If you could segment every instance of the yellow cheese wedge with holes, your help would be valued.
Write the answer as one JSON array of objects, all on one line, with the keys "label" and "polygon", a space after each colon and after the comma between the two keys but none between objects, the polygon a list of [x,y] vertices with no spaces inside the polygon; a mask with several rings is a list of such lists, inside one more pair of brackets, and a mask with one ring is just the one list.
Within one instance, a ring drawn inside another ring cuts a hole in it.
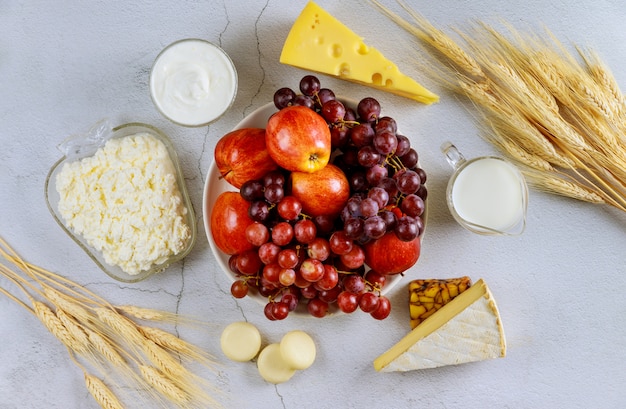
[{"label": "yellow cheese wedge with holes", "polygon": [[481,279],[425,320],[398,342],[374,361],[374,367],[377,371],[386,372],[417,370],[477,361],[506,356],[506,341],[499,313],[494,299],[486,283]]},{"label": "yellow cheese wedge with holes", "polygon": [[338,77],[342,79],[362,84],[403,96],[427,104],[437,102],[440,98],[409,77],[401,73],[397,66],[376,49],[365,44],[359,36],[311,0],[305,7],[293,25],[284,44],[279,62],[304,69]]}]

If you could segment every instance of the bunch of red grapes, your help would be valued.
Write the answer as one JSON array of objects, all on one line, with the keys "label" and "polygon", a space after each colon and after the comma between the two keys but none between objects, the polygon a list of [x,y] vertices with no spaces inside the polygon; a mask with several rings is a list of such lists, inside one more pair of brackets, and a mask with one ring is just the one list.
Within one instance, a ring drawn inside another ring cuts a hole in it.
[{"label": "bunch of red grapes", "polygon": [[385,319],[391,312],[390,300],[381,293],[387,277],[366,267],[363,245],[369,241],[378,239],[388,232],[394,232],[400,240],[411,241],[423,234],[424,226],[422,218],[427,194],[425,172],[418,165],[418,154],[406,136],[398,133],[396,121],[390,117],[381,115],[381,107],[376,99],[369,97],[362,99],[355,108],[349,107],[336,98],[332,90],[321,87],[319,78],[306,74],[299,83],[300,94],[289,88],[281,88],[274,93],[274,104],[279,110],[292,105],[307,106],[325,119],[331,132],[333,153],[331,161],[345,173],[350,185],[350,196],[342,212],[336,217],[311,217],[302,213],[302,203],[289,192],[288,171],[280,170],[270,172],[261,179],[246,182],[240,189],[240,195],[250,203],[249,214],[254,221],[246,230],[247,239],[255,248],[229,258],[230,269],[239,277],[231,286],[231,294],[237,298],[244,298],[252,287],[268,300],[263,313],[271,320],[283,320],[301,304],[306,303],[306,308],[313,317],[325,317],[332,307],[348,314],[359,309],[378,319]]}]

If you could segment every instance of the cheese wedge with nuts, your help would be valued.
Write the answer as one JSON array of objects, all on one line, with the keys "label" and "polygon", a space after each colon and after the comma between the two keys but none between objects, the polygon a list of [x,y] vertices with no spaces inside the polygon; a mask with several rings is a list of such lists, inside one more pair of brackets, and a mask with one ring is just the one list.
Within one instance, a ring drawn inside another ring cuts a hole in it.
[{"label": "cheese wedge with nuts", "polygon": [[464,277],[444,279],[417,279],[409,282],[409,301],[410,323],[412,329],[418,325],[471,286],[471,279],[465,275]]},{"label": "cheese wedge with nuts", "polygon": [[374,360],[374,368],[381,372],[407,371],[459,364],[506,356],[506,342],[499,312],[492,294],[485,282],[481,279],[425,320],[387,351]]},{"label": "cheese wedge with nuts", "polygon": [[361,37],[311,0],[305,7],[294,23],[284,44],[280,58],[281,63],[333,76],[372,87],[406,97],[427,104],[439,101],[438,96],[428,90],[411,78],[400,72],[397,66],[376,49],[365,44]]}]

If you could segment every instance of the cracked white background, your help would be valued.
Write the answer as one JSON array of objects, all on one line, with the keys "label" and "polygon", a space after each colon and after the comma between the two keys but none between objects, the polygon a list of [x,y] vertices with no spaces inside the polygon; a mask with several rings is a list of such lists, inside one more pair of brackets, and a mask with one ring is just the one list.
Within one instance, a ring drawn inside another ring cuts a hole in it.
[{"label": "cracked white background", "polygon": [[[303,71],[278,63],[282,42],[306,1],[285,0],[225,1],[32,1],[5,0],[0,5],[0,233],[26,260],[66,275],[115,303],[129,303],[200,316],[213,324],[207,329],[176,328],[180,335],[205,347],[223,362],[217,376],[205,374],[222,392],[218,398],[226,408],[619,408],[626,404],[626,262],[625,244],[626,218],[613,211],[531,191],[527,231],[517,238],[490,238],[473,235],[455,224],[444,203],[444,190],[450,171],[438,148],[446,140],[451,140],[469,157],[490,153],[493,149],[481,140],[471,114],[462,103],[425,77],[414,62],[418,56],[412,39],[365,2],[353,0],[317,2],[397,63],[405,72],[441,95],[441,103],[427,107],[399,97],[322,76],[323,85],[352,98],[376,96],[387,114],[395,117],[418,151],[428,177],[430,215],[421,258],[405,279],[467,275],[487,280],[498,302],[508,341],[508,357],[502,359],[404,374],[381,374],[374,372],[371,361],[405,335],[409,329],[405,285],[392,291],[393,315],[381,323],[364,314],[317,319],[292,316],[281,322],[268,322],[255,300],[234,300],[229,293],[230,284],[212,256],[202,226],[202,188],[216,141],[251,111],[271,100],[274,91],[281,86],[296,87]],[[199,235],[192,254],[163,273],[139,284],[122,284],[107,278],[59,227],[45,207],[43,188],[47,172],[60,155],[55,145],[102,118],[150,123],[164,130],[172,139],[178,151],[197,216]],[[545,25],[564,42],[593,47],[613,70],[619,83],[626,87],[626,6],[618,0],[529,0],[413,1],[409,3],[441,28],[466,25],[473,18],[495,23],[502,17],[521,29],[540,29]],[[70,360],[64,348],[33,317],[5,297],[0,297],[0,409],[97,408],[84,386],[82,374]],[[229,53],[239,72],[239,91],[232,109],[214,125],[195,129],[181,128],[160,117],[150,100],[147,84],[149,69],[158,52],[169,43],[185,37],[199,37],[217,43]],[[318,346],[318,359],[312,368],[297,374],[290,382],[276,386],[263,382],[253,363],[229,363],[218,350],[221,328],[236,320],[248,320],[260,328],[265,343],[276,342],[290,329],[302,329],[312,334]],[[11,287],[5,279],[0,279],[2,287]]]}]

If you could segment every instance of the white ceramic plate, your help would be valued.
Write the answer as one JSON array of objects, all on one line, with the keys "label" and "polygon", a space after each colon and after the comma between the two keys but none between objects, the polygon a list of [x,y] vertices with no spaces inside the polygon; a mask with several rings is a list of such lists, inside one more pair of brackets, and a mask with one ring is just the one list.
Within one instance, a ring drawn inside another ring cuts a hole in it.
[{"label": "white ceramic plate", "polygon": [[[229,256],[219,250],[216,245],[213,239],[210,226],[210,212],[218,196],[225,191],[238,191],[235,187],[231,185],[222,178],[213,159],[211,164],[205,181],[203,197],[203,214],[205,231],[211,248],[215,256],[223,271],[231,281],[238,279],[228,266]],[[273,103],[268,103],[253,112],[247,116],[238,124],[232,130],[249,127],[264,128],[270,116],[277,111]],[[386,284],[381,292],[384,295],[390,292],[400,281],[402,277],[401,273],[387,277]],[[253,298],[262,305],[267,304],[267,298],[251,291],[247,296]],[[341,99],[351,105],[357,105],[352,101]],[[339,311],[338,309],[329,309],[329,313]],[[300,308],[291,313],[302,313]],[[424,223],[426,224],[426,211],[423,216]]]},{"label": "white ceramic plate", "polygon": [[[230,280],[234,281],[238,278],[229,268],[228,263],[230,256],[222,252],[216,245],[211,232],[210,221],[211,210],[220,194],[226,191],[237,191],[239,190],[222,178],[214,160],[211,163],[205,182],[203,194],[203,211],[204,227],[211,249],[217,260],[223,272],[227,275]],[[270,116],[277,111],[273,103],[269,103],[252,112],[233,128],[233,130],[244,128],[265,128],[265,127]],[[267,299],[258,294],[251,291],[247,296],[253,298],[263,305],[267,304]]]}]

